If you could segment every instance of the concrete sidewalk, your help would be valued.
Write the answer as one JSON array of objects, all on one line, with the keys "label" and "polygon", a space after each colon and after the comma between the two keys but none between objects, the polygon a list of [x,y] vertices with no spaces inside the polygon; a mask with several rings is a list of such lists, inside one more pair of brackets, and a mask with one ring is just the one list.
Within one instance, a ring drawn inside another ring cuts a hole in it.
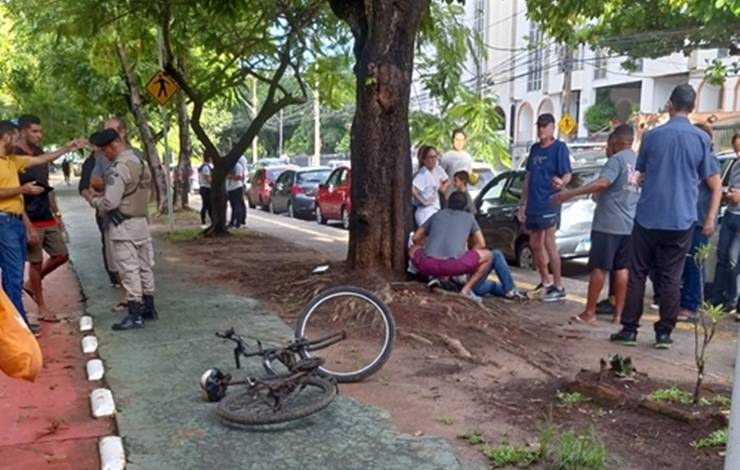
[{"label": "concrete sidewalk", "polygon": [[[107,379],[116,401],[118,429],[125,442],[130,468],[151,469],[251,468],[311,469],[316,468],[452,469],[461,467],[449,444],[443,440],[405,436],[394,431],[387,413],[340,396],[325,410],[305,419],[265,430],[234,429],[221,424],[215,412],[215,405],[201,401],[198,382],[203,371],[214,366],[233,369],[232,349],[213,336],[214,331],[232,327],[251,338],[259,338],[268,343],[289,338],[292,330],[255,301],[198,285],[197,274],[178,267],[178,259],[165,257],[156,249],[157,301],[161,319],[140,331],[112,333],[110,326],[122,316],[110,312],[118,293],[109,287],[100,257],[99,236],[92,212],[74,192],[62,189],[58,195],[68,222],[71,256],[87,298],[87,312],[94,317]],[[257,363],[249,363],[243,373],[261,374]]]}]

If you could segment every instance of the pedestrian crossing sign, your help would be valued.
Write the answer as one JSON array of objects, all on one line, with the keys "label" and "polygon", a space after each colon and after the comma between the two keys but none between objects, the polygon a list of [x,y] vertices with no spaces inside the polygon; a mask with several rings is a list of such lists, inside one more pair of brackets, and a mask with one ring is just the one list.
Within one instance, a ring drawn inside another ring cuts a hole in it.
[{"label": "pedestrian crossing sign", "polygon": [[145,87],[151,97],[161,105],[164,105],[171,100],[179,88],[174,79],[162,71],[158,71],[149,81]]},{"label": "pedestrian crossing sign", "polygon": [[568,114],[564,114],[560,120],[558,124],[558,128],[561,134],[566,135],[566,136],[572,134],[575,129],[576,129],[577,125],[574,119]]}]

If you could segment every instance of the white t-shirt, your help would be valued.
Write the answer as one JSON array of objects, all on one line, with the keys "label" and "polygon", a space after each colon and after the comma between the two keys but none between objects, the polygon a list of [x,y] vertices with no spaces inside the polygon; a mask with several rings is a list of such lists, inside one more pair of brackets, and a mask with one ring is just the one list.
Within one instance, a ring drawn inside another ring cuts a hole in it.
[{"label": "white t-shirt", "polygon": [[440,165],[447,174],[450,179],[454,178],[455,173],[461,171],[465,171],[469,173],[472,171],[473,159],[467,152],[463,151],[450,150],[443,155],[440,161]]},{"label": "white t-shirt", "polygon": [[210,188],[211,184],[210,179],[206,182],[205,177],[210,177],[212,173],[212,166],[208,163],[203,163],[198,169],[198,177],[199,187]]},{"label": "white t-shirt", "polygon": [[433,203],[428,206],[420,207],[416,210],[415,217],[418,225],[422,225],[426,219],[439,210],[441,206],[438,189],[440,183],[449,179],[444,170],[438,165],[431,171],[422,166],[416,175],[413,180],[413,185],[420,197],[424,200],[432,199]]},{"label": "white t-shirt", "polygon": [[[226,183],[226,188],[227,192],[241,188],[244,186],[244,168],[241,163],[237,162],[233,169],[229,172],[228,177]],[[234,176],[238,176],[240,178],[238,180],[230,179]]]}]

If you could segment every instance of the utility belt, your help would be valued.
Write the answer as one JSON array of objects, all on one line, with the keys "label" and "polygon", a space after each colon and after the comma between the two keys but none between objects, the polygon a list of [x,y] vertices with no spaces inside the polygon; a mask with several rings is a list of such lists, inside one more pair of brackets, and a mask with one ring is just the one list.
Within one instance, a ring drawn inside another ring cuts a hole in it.
[{"label": "utility belt", "polygon": [[119,209],[115,209],[108,212],[107,215],[112,223],[116,226],[131,218],[130,216],[123,214]]}]

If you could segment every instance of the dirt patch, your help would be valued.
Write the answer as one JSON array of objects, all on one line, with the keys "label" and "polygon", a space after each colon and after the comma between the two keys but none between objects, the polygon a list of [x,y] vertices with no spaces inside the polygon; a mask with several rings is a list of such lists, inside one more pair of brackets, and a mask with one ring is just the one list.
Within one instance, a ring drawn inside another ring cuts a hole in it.
[{"label": "dirt patch", "polygon": [[[513,442],[533,442],[546,423],[554,423],[558,428],[583,430],[593,427],[609,449],[610,463],[607,468],[647,469],[658,468],[721,468],[721,459],[716,450],[696,451],[688,445],[720,426],[708,422],[682,423],[631,405],[607,407],[591,402],[566,409],[556,396],[580,370],[581,355],[598,358],[603,344],[591,342],[579,333],[553,329],[551,324],[519,312],[530,312],[535,306],[500,300],[486,300],[482,306],[454,294],[430,291],[420,282],[389,282],[371,273],[347,273],[342,263],[329,263],[322,254],[270,237],[246,231],[226,238],[180,243],[158,242],[158,248],[193,268],[193,282],[208,282],[257,299],[291,325],[309,300],[327,287],[347,284],[370,288],[387,303],[396,320],[398,335],[391,360],[374,376],[363,383],[341,385],[340,392],[389,411],[400,431],[416,435],[436,435],[454,442],[463,458],[481,463],[485,461],[479,450],[456,437],[477,430],[492,444],[504,438]],[[330,265],[325,274],[310,274],[317,265]],[[456,341],[471,357],[450,343]]]}]

